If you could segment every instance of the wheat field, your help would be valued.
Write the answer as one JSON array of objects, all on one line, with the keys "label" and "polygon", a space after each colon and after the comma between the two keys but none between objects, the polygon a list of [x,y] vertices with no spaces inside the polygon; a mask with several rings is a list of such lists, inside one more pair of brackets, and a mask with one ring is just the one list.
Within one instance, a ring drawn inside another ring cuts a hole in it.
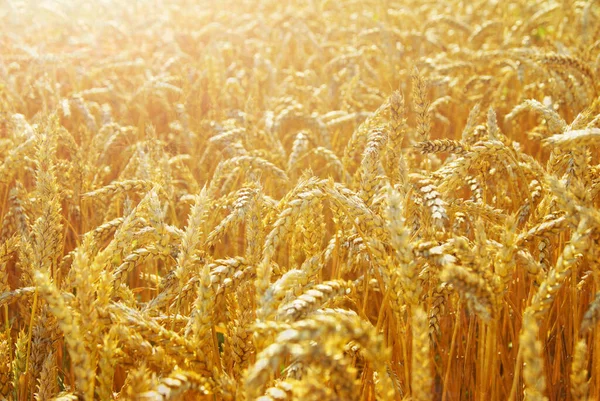
[{"label": "wheat field", "polygon": [[600,401],[600,84],[600,2],[592,0],[439,1],[425,0],[137,0],[133,1],[3,0],[0,13],[0,400],[211,400],[561,401]]}]

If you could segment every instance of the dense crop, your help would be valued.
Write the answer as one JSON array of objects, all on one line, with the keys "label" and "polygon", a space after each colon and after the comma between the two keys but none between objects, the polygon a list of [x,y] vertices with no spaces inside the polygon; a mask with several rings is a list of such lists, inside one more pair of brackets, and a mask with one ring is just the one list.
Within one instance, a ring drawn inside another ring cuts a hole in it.
[{"label": "dense crop", "polygon": [[600,5],[595,1],[266,0],[6,1],[0,10],[0,399],[15,400],[486,400],[600,400],[600,96]]}]

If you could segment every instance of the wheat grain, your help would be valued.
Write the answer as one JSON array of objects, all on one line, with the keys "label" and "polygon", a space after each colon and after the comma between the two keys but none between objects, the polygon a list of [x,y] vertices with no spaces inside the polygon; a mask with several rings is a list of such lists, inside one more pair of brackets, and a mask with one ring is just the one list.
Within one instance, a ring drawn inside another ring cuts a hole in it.
[{"label": "wheat grain", "polygon": [[124,2],[106,0],[94,3],[0,1],[0,279],[0,399],[14,400],[319,400],[323,399],[376,400],[600,400],[598,350],[598,292],[600,162],[598,151],[600,108],[596,78],[600,69],[600,19],[595,1],[532,2],[386,1],[367,0],[288,2],[273,0],[198,2],[187,0]]}]

